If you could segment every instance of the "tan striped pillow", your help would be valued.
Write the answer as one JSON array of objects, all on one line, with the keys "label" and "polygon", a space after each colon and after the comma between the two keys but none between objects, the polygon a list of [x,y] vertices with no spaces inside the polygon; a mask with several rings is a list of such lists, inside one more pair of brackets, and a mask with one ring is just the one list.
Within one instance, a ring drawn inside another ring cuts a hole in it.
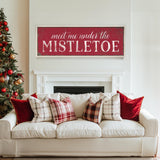
[{"label": "tan striped pillow", "polygon": [[30,104],[32,109],[34,113],[34,118],[33,116],[32,122],[42,122],[53,121],[53,117],[51,111],[48,100],[48,98],[46,97],[42,100],[40,100],[31,96],[30,95],[29,100]]},{"label": "tan striped pillow", "polygon": [[103,102],[102,117],[102,119],[107,120],[115,120],[119,121],[123,119],[121,118],[120,113],[120,98],[118,93],[112,96],[110,97],[112,98],[104,97]]}]

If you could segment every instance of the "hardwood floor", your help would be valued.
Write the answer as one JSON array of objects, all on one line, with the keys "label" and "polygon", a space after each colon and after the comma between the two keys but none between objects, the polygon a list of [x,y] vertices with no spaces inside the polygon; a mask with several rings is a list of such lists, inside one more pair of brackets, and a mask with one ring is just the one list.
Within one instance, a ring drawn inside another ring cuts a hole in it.
[{"label": "hardwood floor", "polygon": [[114,158],[111,157],[107,158],[0,158],[0,160],[160,160],[160,158],[138,158],[136,157],[132,158],[134,157],[130,158],[125,158],[119,157],[121,158]]}]

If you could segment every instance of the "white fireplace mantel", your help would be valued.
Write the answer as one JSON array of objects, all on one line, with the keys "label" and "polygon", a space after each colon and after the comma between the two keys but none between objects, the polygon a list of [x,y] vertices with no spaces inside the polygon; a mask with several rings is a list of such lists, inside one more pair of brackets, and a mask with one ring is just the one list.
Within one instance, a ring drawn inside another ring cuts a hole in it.
[{"label": "white fireplace mantel", "polygon": [[120,89],[120,84],[121,78],[124,73],[122,72],[49,72],[33,71],[34,74],[36,79],[36,89],[37,93],[54,93],[54,86],[104,86],[104,91],[107,92],[107,84],[110,83],[111,92],[115,92]]}]

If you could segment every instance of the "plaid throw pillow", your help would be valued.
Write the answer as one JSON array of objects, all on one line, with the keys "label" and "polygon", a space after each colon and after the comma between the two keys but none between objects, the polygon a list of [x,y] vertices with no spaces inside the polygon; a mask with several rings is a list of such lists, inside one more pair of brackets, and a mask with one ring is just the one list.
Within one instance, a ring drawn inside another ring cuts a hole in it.
[{"label": "plaid throw pillow", "polygon": [[101,113],[100,115],[100,110],[102,106],[102,99],[101,99],[95,103],[94,104],[91,98],[90,98],[87,106],[84,112],[83,113],[82,118],[86,120],[94,122],[99,124],[100,122],[100,121],[101,117],[100,119]]},{"label": "plaid throw pillow", "polygon": [[56,100],[54,99],[50,99],[49,97],[49,103],[51,107],[51,109],[53,116],[55,124],[59,124],[67,121],[75,120],[77,119],[73,108],[72,105],[71,101],[69,97],[66,98],[61,101]]},{"label": "plaid throw pillow", "polygon": [[114,95],[110,98],[109,99],[106,97],[104,97],[103,102],[104,100],[103,104],[102,119],[107,120],[118,120],[116,121],[122,120],[121,116],[120,115],[120,99],[119,94],[116,94]]},{"label": "plaid throw pillow", "polygon": [[34,118],[33,116],[32,122],[41,122],[52,121],[53,119],[53,118],[50,107],[48,102],[48,98],[46,97],[42,100],[40,100],[36,98],[30,96],[29,99],[30,104],[32,109],[34,113]]}]

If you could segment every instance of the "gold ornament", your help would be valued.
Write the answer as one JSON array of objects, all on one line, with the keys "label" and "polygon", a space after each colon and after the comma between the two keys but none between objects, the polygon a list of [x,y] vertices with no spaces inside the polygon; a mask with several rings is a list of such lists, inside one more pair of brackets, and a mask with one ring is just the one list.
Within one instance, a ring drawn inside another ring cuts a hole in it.
[{"label": "gold ornament", "polygon": [[14,83],[15,85],[19,85],[19,84],[16,80]]},{"label": "gold ornament", "polygon": [[2,75],[0,78],[0,83],[4,83],[5,81],[5,79]]},{"label": "gold ornament", "polygon": [[18,79],[17,82],[20,84],[23,82],[22,79]]},{"label": "gold ornament", "polygon": [[23,82],[22,79],[19,79],[14,82],[15,85],[19,85]]},{"label": "gold ornament", "polygon": [[14,54],[10,54],[10,59],[15,59],[16,56]]}]

